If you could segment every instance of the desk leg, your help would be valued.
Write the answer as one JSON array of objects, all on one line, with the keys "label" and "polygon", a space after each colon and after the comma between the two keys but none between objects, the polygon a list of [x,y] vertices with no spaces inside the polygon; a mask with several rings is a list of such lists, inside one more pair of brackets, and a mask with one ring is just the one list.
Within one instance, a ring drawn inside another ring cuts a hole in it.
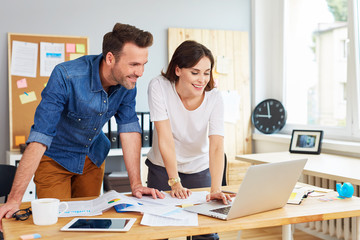
[{"label": "desk leg", "polygon": [[293,238],[291,224],[287,224],[289,225],[282,225],[282,240],[292,240]]},{"label": "desk leg", "polygon": [[237,240],[241,240],[241,230],[238,231]]}]

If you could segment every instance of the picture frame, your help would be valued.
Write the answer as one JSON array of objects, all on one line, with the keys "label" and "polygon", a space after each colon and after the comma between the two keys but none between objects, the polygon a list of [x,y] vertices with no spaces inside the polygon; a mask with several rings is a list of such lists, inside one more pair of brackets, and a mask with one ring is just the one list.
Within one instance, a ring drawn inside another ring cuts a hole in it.
[{"label": "picture frame", "polygon": [[294,153],[315,154],[320,154],[321,150],[321,146],[323,134],[323,130],[293,130],[289,149],[290,153]]}]

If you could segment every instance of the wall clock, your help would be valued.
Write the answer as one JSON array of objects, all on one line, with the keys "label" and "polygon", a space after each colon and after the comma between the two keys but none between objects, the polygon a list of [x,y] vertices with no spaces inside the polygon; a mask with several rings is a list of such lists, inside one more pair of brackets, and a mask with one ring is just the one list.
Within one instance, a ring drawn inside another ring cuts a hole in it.
[{"label": "wall clock", "polygon": [[252,114],[252,122],[255,128],[261,132],[266,134],[270,134],[275,133],[281,130],[285,126],[286,120],[286,111],[284,107],[281,102],[275,99],[266,99],[259,103],[255,108]]}]

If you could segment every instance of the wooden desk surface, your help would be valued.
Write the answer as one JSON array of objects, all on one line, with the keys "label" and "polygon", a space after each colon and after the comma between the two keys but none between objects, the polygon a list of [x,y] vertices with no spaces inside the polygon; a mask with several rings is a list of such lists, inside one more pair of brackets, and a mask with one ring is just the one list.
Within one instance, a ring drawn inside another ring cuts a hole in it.
[{"label": "wooden desk surface", "polygon": [[356,158],[343,156],[330,154],[321,154],[317,155],[311,154],[296,154],[288,152],[274,152],[272,153],[263,153],[253,154],[237,155],[235,159],[249,162],[255,164],[279,162],[289,160],[299,159],[304,158],[308,158],[307,164],[305,166],[303,172],[305,174],[338,181],[345,182],[350,182],[353,184],[360,185],[360,177],[359,173],[360,165],[360,159]]},{"label": "wooden desk surface", "polygon": [[[25,221],[17,221],[13,219],[2,219],[5,240],[18,240],[20,235],[37,233],[41,234],[42,239],[156,239],[177,237],[210,233],[217,232],[221,232],[264,227],[275,226],[314,221],[325,220],[348,217],[360,216],[360,199],[356,197],[347,199],[323,202],[314,197],[309,197],[303,201],[301,205],[287,205],[283,208],[226,221],[199,215],[199,226],[193,227],[152,227],[139,225],[142,217],[140,213],[116,213],[113,208],[109,210],[102,215],[96,217],[135,217],[137,220],[129,232],[123,233],[85,232],[61,232],[60,229],[73,218],[59,218],[58,224],[47,226],[37,226],[33,224],[32,217]],[[226,190],[236,190],[238,186],[228,186]],[[331,192],[326,196],[337,196],[337,193]],[[27,207],[31,203],[23,203],[21,207]]]}]

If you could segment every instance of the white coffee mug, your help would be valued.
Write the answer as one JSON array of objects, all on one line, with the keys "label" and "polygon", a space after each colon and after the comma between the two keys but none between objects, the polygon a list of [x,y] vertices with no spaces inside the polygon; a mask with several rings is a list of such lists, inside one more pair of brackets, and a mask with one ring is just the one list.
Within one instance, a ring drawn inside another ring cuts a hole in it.
[{"label": "white coffee mug", "polygon": [[[65,202],[60,202],[60,200],[55,198],[43,198],[41,199],[37,199],[32,201],[31,204],[31,209],[33,217],[33,221],[35,225],[51,225],[57,223],[58,219],[58,216],[64,213],[68,208],[68,204]],[[64,205],[66,207],[60,213],[59,210],[60,205]]]}]

